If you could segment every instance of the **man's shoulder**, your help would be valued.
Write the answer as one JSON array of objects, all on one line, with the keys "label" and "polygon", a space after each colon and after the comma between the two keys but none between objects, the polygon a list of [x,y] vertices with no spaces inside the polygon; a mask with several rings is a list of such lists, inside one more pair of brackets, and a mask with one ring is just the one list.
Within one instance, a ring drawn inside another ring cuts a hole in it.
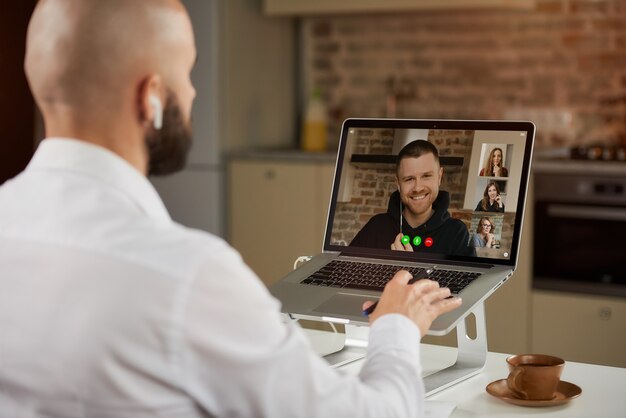
[{"label": "man's shoulder", "polygon": [[388,228],[392,227],[399,224],[399,219],[397,224],[396,221],[387,213],[381,213],[375,215],[371,217],[363,227],[359,233],[370,233],[374,232],[378,233],[385,232]]},{"label": "man's shoulder", "polygon": [[385,249],[388,240],[390,244],[395,236],[393,225],[398,225],[396,228],[400,227],[388,213],[382,213],[372,216],[351,241],[350,245],[368,247],[380,247],[384,244]]},{"label": "man's shoulder", "polygon": [[112,255],[142,264],[147,267],[157,269],[170,276],[185,276],[193,273],[202,265],[210,261],[217,265],[229,262],[241,262],[241,256],[221,238],[204,231],[190,228],[174,222],[166,224],[152,222],[147,218],[145,222],[140,222],[131,227],[112,236],[111,242],[107,244]]}]

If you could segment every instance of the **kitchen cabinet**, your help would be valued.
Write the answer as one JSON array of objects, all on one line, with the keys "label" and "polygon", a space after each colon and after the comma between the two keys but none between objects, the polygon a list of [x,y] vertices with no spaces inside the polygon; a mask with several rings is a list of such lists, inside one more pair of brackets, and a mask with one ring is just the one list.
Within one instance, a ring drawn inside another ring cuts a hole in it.
[{"label": "kitchen cabinet", "polygon": [[246,263],[256,272],[266,285],[270,285],[291,271],[296,257],[304,255],[314,255],[321,252],[334,171],[334,158],[322,159],[301,159],[285,160],[265,159],[232,159],[228,167],[229,183],[228,189],[229,215],[229,240],[232,246],[241,253]]},{"label": "kitchen cabinet", "polygon": [[484,8],[517,9],[533,9],[536,0],[344,0],[340,1],[334,0],[264,0],[264,12],[269,15],[296,15],[342,13],[384,12],[416,10],[438,10],[448,8],[463,8],[467,9]]},{"label": "kitchen cabinet", "polygon": [[559,356],[566,360],[615,366],[626,367],[626,300],[621,298],[576,294],[543,290],[534,290],[532,297],[532,351]]}]

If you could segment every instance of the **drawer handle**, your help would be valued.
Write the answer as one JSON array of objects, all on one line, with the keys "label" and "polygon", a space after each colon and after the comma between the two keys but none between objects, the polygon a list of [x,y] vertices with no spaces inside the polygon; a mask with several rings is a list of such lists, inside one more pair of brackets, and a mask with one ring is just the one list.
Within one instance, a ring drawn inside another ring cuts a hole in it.
[{"label": "drawer handle", "polygon": [[610,307],[604,307],[600,309],[599,312],[600,319],[605,320],[610,320],[612,315],[612,311]]}]

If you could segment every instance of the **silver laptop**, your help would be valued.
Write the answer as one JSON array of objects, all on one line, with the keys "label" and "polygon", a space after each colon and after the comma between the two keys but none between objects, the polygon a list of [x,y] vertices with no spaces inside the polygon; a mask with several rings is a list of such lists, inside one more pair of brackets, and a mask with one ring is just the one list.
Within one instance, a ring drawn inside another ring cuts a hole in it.
[{"label": "silver laptop", "polygon": [[400,269],[407,269],[416,277],[428,277],[449,288],[463,299],[462,307],[435,320],[429,333],[433,335],[446,335],[462,319],[513,275],[517,263],[535,131],[534,123],[521,121],[404,120],[400,119],[347,119],[343,124],[322,252],[289,274],[269,289],[282,303],[282,311],[296,318],[365,325],[369,320],[361,308],[364,301],[378,299],[386,282]]}]

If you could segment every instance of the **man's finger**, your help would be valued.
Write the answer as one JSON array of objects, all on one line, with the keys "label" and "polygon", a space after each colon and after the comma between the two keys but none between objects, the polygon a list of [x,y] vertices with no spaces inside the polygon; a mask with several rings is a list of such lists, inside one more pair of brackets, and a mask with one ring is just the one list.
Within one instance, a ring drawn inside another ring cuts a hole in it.
[{"label": "man's finger", "polygon": [[403,233],[399,233],[392,244],[392,250],[401,250],[403,247],[403,243],[402,245],[401,238],[403,237]]},{"label": "man's finger", "polygon": [[454,298],[445,299],[438,301],[431,306],[434,307],[437,312],[438,316],[454,310],[462,305],[462,299],[459,297],[452,297]]},{"label": "man's finger", "polygon": [[362,310],[365,311],[376,302],[370,301],[365,301],[362,306]]},{"label": "man's finger", "polygon": [[399,284],[407,285],[409,280],[413,277],[408,271],[404,270],[398,270],[400,271],[396,272],[392,279],[391,278],[390,282],[393,281],[398,283]]},{"label": "man's finger", "polygon": [[435,289],[439,288],[439,283],[435,281],[428,279],[420,279],[413,284],[413,292],[418,295],[431,291]]},{"label": "man's finger", "polygon": [[404,249],[407,251],[413,252],[413,248],[410,243],[406,244],[402,244],[404,245]]},{"label": "man's finger", "polygon": [[432,304],[445,299],[451,295],[451,292],[449,288],[440,288],[438,289],[432,289],[429,291],[424,291],[422,298],[423,304]]}]

